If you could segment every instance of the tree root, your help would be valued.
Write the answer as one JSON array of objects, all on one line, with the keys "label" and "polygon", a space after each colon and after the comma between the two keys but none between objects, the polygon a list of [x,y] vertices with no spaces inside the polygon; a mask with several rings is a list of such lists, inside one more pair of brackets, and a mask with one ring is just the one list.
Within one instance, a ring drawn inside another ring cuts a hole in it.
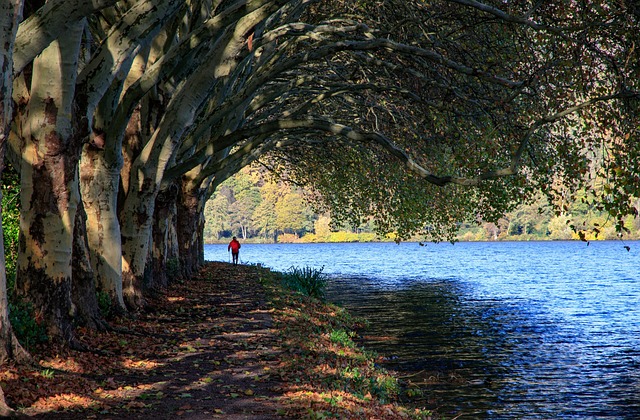
[{"label": "tree root", "polygon": [[17,417],[17,412],[10,408],[6,403],[3,391],[1,387],[0,388],[0,418],[13,417]]}]

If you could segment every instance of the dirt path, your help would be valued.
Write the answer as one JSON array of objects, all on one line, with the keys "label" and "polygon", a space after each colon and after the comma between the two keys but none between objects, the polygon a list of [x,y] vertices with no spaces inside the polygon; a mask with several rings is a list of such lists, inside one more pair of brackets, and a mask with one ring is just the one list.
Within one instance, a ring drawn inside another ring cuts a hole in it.
[{"label": "dirt path", "polygon": [[[107,357],[94,356],[85,361],[83,353],[68,354],[43,365],[50,365],[50,381],[40,375],[22,379],[25,386],[40,381],[34,390],[19,391],[20,379],[8,385],[8,400],[19,405],[29,404],[23,398],[31,393],[36,400],[20,411],[24,417],[54,419],[167,419],[171,418],[198,419],[265,419],[280,418],[284,411],[278,404],[280,383],[270,372],[279,362],[281,351],[279,342],[272,329],[273,320],[265,300],[265,292],[259,283],[255,268],[212,262],[193,280],[171,288],[162,299],[154,303],[155,309],[124,325],[128,332],[111,334],[112,338],[94,343],[90,334],[83,339],[113,354]],[[63,370],[72,364],[78,365],[75,371]],[[52,412],[56,407],[65,411]]]},{"label": "dirt path", "polygon": [[[0,370],[0,382],[10,406],[16,409],[22,418],[49,419],[199,419],[260,420],[290,418],[327,418],[379,420],[431,419],[431,412],[419,407],[401,405],[400,398],[407,400],[394,375],[377,366],[376,359],[353,341],[358,322],[343,309],[280,288],[277,280],[251,266],[235,266],[225,263],[208,263],[194,279],[173,285],[150,304],[150,310],[134,319],[126,319],[114,324],[114,331],[102,333],[78,329],[77,337],[95,351],[81,352],[47,346],[32,352],[38,363],[32,366],[3,366]],[[262,285],[260,275],[271,278]]]}]

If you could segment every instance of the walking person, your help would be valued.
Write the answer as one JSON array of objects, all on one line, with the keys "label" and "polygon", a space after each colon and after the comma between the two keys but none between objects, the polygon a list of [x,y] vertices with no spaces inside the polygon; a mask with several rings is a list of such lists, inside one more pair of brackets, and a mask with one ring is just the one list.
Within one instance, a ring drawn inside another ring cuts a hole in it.
[{"label": "walking person", "polygon": [[238,264],[239,255],[239,251],[241,247],[241,245],[235,236],[234,236],[228,246],[228,252],[230,249],[232,256],[232,261],[234,265]]}]

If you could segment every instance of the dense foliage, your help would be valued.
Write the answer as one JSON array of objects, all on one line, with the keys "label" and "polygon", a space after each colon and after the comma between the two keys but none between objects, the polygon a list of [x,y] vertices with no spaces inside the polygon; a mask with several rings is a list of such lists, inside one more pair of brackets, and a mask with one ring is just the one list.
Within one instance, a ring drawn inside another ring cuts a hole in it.
[{"label": "dense foliage", "polygon": [[7,166],[2,174],[2,224],[5,254],[5,261],[9,309],[9,318],[16,336],[27,349],[32,349],[35,345],[46,341],[48,337],[42,325],[36,320],[35,309],[32,304],[19,296],[14,292],[16,273],[19,238],[19,218],[20,214],[19,197],[19,176],[11,166]]},{"label": "dense foliage", "polygon": [[20,187],[19,176],[11,166],[6,166],[2,174],[2,226],[4,242],[6,272],[8,283],[7,287],[11,296],[15,282],[16,268],[18,252],[19,235],[20,201],[19,197]]}]

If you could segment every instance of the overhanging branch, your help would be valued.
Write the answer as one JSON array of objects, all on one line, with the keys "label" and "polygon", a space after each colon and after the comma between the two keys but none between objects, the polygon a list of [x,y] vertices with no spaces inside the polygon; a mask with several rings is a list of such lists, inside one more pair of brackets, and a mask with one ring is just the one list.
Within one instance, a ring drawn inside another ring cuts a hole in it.
[{"label": "overhanging branch", "polygon": [[[218,138],[207,147],[202,149],[189,159],[167,171],[166,177],[171,178],[179,176],[199,164],[203,163],[214,150],[221,150],[229,147],[242,146],[239,152],[240,156],[243,149],[254,153],[261,143],[270,141],[273,135],[281,134],[302,130],[307,133],[318,132],[342,136],[351,140],[363,143],[370,142],[377,144],[404,164],[406,169],[434,185],[443,186],[449,184],[454,184],[464,186],[476,186],[486,180],[516,175],[521,165],[522,157],[534,133],[543,126],[557,121],[567,116],[597,103],[615,99],[630,98],[638,98],[638,93],[622,92],[620,93],[593,98],[569,108],[543,117],[532,123],[523,136],[509,166],[504,168],[484,172],[475,177],[440,176],[431,172],[417,163],[407,152],[386,136],[377,132],[368,132],[357,130],[349,126],[320,118],[287,118],[277,119],[250,126]],[[249,143],[242,145],[246,139],[252,139]],[[238,157],[238,151],[234,154]]]}]

